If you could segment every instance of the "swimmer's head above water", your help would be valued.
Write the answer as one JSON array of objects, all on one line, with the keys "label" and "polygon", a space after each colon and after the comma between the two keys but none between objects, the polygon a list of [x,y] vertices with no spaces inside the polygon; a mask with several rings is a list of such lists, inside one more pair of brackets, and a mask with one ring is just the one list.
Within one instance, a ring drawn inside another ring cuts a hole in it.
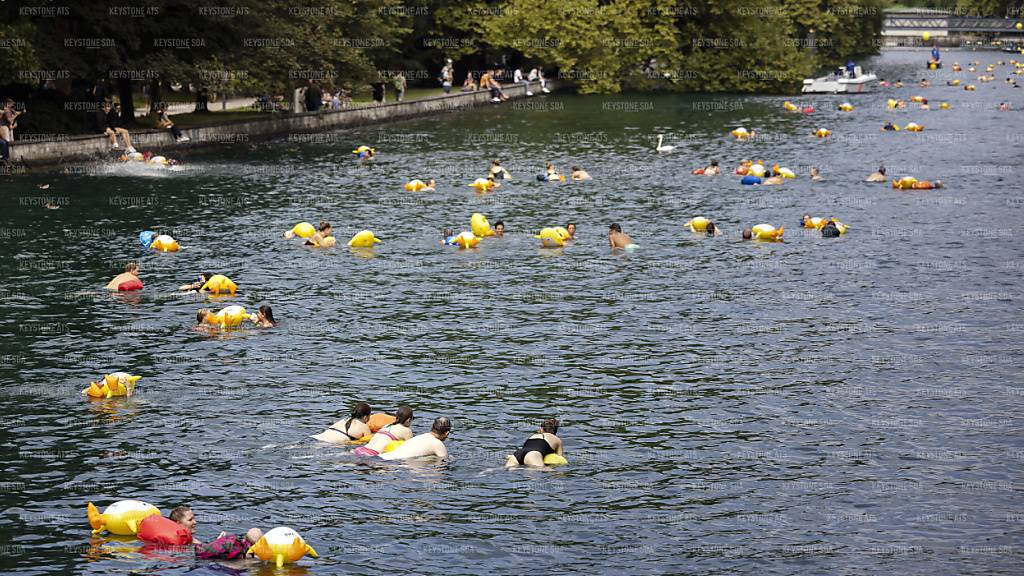
[{"label": "swimmer's head above water", "polygon": [[503,221],[500,220],[495,222],[493,229],[496,236],[504,236],[505,226]]},{"label": "swimmer's head above water", "polygon": [[410,427],[413,419],[413,410],[408,405],[402,405],[396,410],[395,415],[396,418],[395,423],[406,427]]},{"label": "swimmer's head above water", "polygon": [[444,441],[450,433],[452,426],[449,418],[442,416],[435,419],[432,425],[431,431],[438,439]]},{"label": "swimmer's head above water", "polygon": [[548,419],[542,422],[540,429],[544,432],[557,435],[560,423],[558,419],[552,418],[553,419]]},{"label": "swimmer's head above water", "polygon": [[267,327],[276,325],[272,309],[270,305],[261,305],[258,310],[257,315],[257,322]]},{"label": "swimmer's head above water", "polygon": [[366,402],[357,402],[350,413],[351,418],[355,420],[359,420],[363,422],[368,422],[371,412],[371,408]]},{"label": "swimmer's head above water", "polygon": [[568,233],[570,238],[575,238],[576,234],[577,227],[576,223],[572,222],[568,222],[565,227]]},{"label": "swimmer's head above water", "polygon": [[742,231],[742,239],[745,240],[751,240],[752,238],[752,232],[750,228],[747,228]]}]

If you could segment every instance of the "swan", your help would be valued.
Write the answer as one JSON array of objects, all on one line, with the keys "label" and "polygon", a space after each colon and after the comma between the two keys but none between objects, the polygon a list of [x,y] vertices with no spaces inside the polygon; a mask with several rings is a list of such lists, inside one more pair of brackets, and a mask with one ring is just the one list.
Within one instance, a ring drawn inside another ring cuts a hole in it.
[{"label": "swan", "polygon": [[663,140],[663,134],[658,134],[658,143],[656,149],[657,153],[668,153],[674,150],[675,146],[665,146],[662,144]]}]

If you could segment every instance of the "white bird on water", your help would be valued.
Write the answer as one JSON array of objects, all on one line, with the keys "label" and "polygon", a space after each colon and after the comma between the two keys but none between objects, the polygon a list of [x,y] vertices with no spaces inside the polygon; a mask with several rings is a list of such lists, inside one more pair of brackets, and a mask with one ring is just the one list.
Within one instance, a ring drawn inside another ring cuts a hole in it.
[{"label": "white bird on water", "polygon": [[673,151],[675,147],[673,146],[663,146],[663,134],[658,134],[658,143],[656,149],[657,153],[668,153]]}]

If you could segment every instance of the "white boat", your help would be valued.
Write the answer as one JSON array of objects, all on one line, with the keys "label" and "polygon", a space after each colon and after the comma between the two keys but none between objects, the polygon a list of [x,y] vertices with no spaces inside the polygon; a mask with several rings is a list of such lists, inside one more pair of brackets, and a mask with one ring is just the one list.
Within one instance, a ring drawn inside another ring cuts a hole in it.
[{"label": "white boat", "polygon": [[838,71],[830,75],[814,79],[804,79],[802,93],[824,93],[828,94],[843,93],[862,93],[870,91],[873,83],[879,79],[872,73],[864,74],[860,66],[856,66],[852,75],[844,68],[841,73]]}]

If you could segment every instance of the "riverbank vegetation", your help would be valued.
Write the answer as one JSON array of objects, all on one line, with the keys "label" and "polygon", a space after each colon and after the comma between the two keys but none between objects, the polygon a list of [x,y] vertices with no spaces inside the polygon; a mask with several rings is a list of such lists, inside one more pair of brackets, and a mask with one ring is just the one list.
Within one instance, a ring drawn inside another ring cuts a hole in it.
[{"label": "riverbank vegetation", "polygon": [[135,99],[154,102],[192,97],[202,112],[206,98],[267,95],[289,105],[294,90],[312,79],[329,91],[345,89],[357,99],[369,93],[371,82],[389,82],[400,73],[412,87],[440,89],[438,77],[447,57],[454,60],[456,91],[467,74],[496,68],[507,82],[515,68],[542,68],[549,77],[584,93],[611,93],[623,91],[737,92],[780,93],[797,90],[801,80],[819,70],[878,50],[883,0],[559,0],[472,0],[453,3],[445,0],[311,0],[308,5],[288,0],[233,0],[229,2],[154,0],[142,6],[31,0],[0,5],[0,93],[32,107],[21,122],[23,130],[80,131],[83,113],[98,91],[122,102],[124,118],[132,120]]}]

